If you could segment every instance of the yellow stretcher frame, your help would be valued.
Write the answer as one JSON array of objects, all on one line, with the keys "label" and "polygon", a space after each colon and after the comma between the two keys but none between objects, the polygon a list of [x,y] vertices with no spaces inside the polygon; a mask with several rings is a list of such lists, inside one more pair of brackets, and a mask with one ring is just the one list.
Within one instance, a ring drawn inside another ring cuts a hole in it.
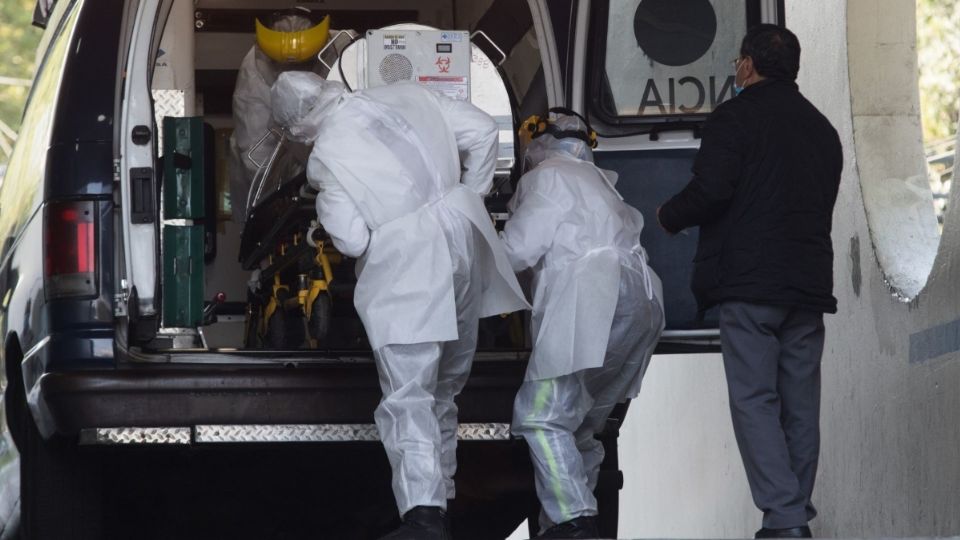
[{"label": "yellow stretcher frame", "polygon": [[[291,286],[282,283],[279,273],[273,276],[273,283],[270,297],[263,309],[263,315],[256,330],[261,340],[266,336],[270,320],[276,313],[277,309],[298,306],[304,316],[305,332],[307,342],[310,348],[315,349],[318,345],[317,340],[311,336],[308,325],[313,316],[313,306],[318,297],[322,294],[329,294],[329,288],[334,278],[332,270],[332,259],[339,263],[339,255],[327,246],[324,241],[317,241],[314,259],[314,264],[321,269],[323,277],[309,280],[308,287],[297,286],[297,295],[285,301],[281,300],[281,291],[286,291],[288,297]],[[293,240],[293,246],[299,245],[302,241],[301,234],[296,234]],[[286,253],[288,244],[281,244],[280,249],[281,256]],[[306,283],[306,275],[302,274],[297,276],[301,283]],[[273,264],[273,256],[268,260]]]}]

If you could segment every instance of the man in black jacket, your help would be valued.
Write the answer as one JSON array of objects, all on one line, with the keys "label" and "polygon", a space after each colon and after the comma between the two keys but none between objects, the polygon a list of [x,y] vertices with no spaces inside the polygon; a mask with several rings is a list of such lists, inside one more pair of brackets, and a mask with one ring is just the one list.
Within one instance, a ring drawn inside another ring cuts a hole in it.
[{"label": "man in black jacket", "polygon": [[833,296],[831,225],[843,162],[840,139],[826,118],[801,95],[795,82],[799,68],[800,46],[794,33],[774,25],[760,25],[747,32],[735,65],[738,96],[719,106],[704,124],[701,147],[694,164],[692,182],[657,211],[662,228],[673,234],[688,227],[701,226],[692,286],[701,311],[719,304],[721,341],[734,428],[755,504],[764,512],[763,525],[756,537],[810,537],[807,522],[817,514],[811,502],[819,452],[820,364],[824,340],[823,313],[836,313],[836,300]]}]

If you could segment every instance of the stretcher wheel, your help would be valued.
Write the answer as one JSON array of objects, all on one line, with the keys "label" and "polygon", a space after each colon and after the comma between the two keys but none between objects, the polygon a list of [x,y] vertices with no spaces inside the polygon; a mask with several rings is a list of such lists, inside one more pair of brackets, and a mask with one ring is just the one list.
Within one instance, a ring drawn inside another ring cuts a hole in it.
[{"label": "stretcher wheel", "polygon": [[245,347],[255,349],[261,348],[263,344],[259,333],[260,325],[260,321],[263,314],[262,307],[256,304],[248,304],[245,332]]},{"label": "stretcher wheel", "polygon": [[319,294],[312,304],[311,311],[311,316],[309,322],[309,328],[310,336],[319,342],[323,342],[326,338],[329,331],[332,307],[332,300],[328,294]]},{"label": "stretcher wheel", "polygon": [[277,349],[285,348],[288,338],[288,332],[287,315],[283,309],[276,309],[267,322],[266,333],[264,343],[265,347]]},{"label": "stretcher wheel", "polygon": [[303,315],[298,311],[290,311],[278,308],[270,318],[267,324],[266,347],[276,349],[296,349],[301,347],[305,340],[306,334]]},{"label": "stretcher wheel", "polygon": [[285,340],[282,347],[288,349],[298,349],[302,347],[306,339],[307,334],[305,316],[301,309],[298,307],[295,309],[285,311],[285,322],[286,326],[285,335]]}]

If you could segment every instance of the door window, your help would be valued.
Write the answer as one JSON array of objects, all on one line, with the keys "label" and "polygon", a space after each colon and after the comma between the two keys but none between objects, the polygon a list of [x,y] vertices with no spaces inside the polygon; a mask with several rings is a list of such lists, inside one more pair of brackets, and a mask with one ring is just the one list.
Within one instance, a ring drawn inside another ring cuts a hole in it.
[{"label": "door window", "polygon": [[617,0],[606,3],[602,18],[604,42],[603,55],[594,65],[603,70],[594,77],[598,92],[594,92],[595,108],[602,118],[617,119],[642,119],[656,117],[707,115],[718,105],[734,95],[734,60],[738,55],[740,42],[749,25],[759,22],[759,3],[751,0]]}]

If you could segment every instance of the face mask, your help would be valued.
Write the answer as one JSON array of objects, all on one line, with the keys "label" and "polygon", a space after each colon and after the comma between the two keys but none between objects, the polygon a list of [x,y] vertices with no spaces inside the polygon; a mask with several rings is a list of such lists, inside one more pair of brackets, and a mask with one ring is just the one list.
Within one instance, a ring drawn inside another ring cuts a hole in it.
[{"label": "face mask", "polygon": [[733,91],[735,96],[739,95],[744,89],[745,87],[741,86],[737,84],[737,77],[739,73],[740,69],[743,65],[742,59],[737,65],[735,72],[735,78],[734,82]]}]

